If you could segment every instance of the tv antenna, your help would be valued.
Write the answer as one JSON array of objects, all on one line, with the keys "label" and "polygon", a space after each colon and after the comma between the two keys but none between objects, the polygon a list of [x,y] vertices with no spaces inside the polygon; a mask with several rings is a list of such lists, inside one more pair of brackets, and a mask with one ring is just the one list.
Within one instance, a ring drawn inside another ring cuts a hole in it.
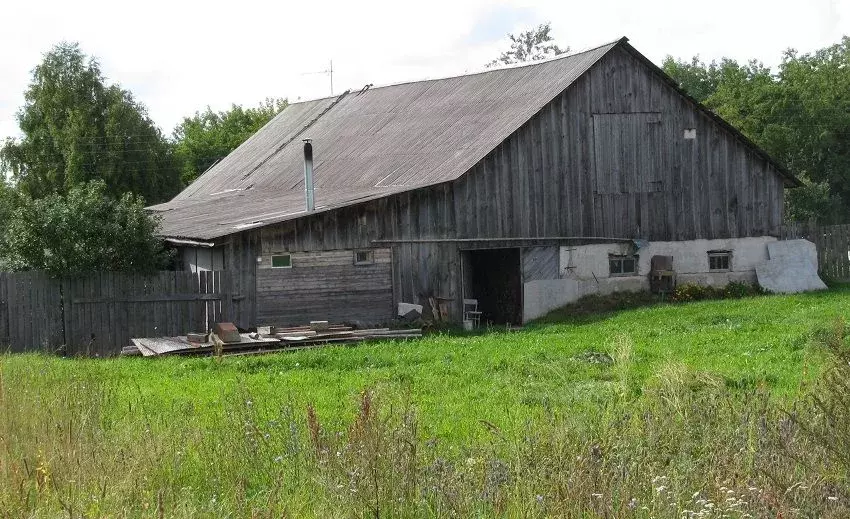
[{"label": "tv antenna", "polygon": [[328,68],[324,70],[312,72],[303,73],[302,75],[310,75],[321,74],[328,75],[330,83],[330,93],[333,97],[333,64],[332,60],[330,60]]}]

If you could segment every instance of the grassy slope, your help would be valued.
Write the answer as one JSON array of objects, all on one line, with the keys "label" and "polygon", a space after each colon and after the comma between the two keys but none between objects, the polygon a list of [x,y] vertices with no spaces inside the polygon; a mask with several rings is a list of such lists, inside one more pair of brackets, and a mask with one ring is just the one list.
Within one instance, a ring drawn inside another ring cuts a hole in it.
[{"label": "grassy slope", "polygon": [[693,368],[719,375],[731,387],[747,387],[765,382],[779,398],[794,394],[809,369],[817,369],[819,352],[806,347],[813,329],[825,326],[836,316],[850,317],[850,287],[839,287],[826,293],[764,297],[639,308],[592,317],[571,318],[560,315],[556,324],[539,323],[517,333],[495,332],[479,336],[432,336],[417,342],[385,342],[351,348],[339,347],[258,357],[227,358],[220,364],[212,359],[145,359],[69,360],[32,355],[0,356],[0,368],[7,385],[35,389],[41,384],[59,387],[88,380],[109,394],[110,405],[122,411],[139,402],[159,401],[161,405],[144,413],[196,414],[197,422],[214,421],[221,411],[221,400],[240,393],[271,410],[290,403],[299,414],[307,403],[313,403],[324,423],[341,424],[353,415],[358,392],[373,387],[391,405],[412,400],[418,408],[423,435],[439,437],[451,443],[470,440],[487,433],[479,421],[486,420],[510,432],[549,409],[560,414],[581,416],[591,412],[618,388],[613,368],[575,359],[576,355],[586,351],[611,351],[614,341],[629,341],[634,345],[629,377],[632,391],[639,392],[645,381],[668,362],[681,362]]}]

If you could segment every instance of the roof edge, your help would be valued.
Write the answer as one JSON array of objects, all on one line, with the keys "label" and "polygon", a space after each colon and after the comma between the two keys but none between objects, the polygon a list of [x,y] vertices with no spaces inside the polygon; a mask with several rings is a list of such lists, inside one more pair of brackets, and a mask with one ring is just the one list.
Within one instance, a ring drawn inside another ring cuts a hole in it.
[{"label": "roof edge", "polygon": [[[404,80],[370,87],[370,90],[376,90],[384,88],[419,83],[425,83],[481,75],[509,69],[530,67],[568,58],[595,51],[603,47],[610,46],[613,48],[630,40],[627,37],[623,36],[613,40],[574,52],[568,52],[550,58],[534,61],[517,63],[474,72],[457,74],[431,78]],[[339,96],[326,96],[322,97],[306,99],[287,105],[292,106],[304,103],[313,102],[331,99]]]}]

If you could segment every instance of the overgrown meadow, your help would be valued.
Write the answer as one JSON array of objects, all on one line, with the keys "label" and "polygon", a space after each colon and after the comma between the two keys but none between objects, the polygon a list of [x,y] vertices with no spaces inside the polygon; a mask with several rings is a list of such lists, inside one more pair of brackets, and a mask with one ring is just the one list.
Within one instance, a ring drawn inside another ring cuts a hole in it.
[{"label": "overgrown meadow", "polygon": [[435,334],[419,341],[374,343],[254,357],[83,360],[31,355],[0,355],[0,517],[638,517],[850,517],[850,357],[844,321],[850,314],[850,287],[836,287],[825,293],[655,305],[593,314],[574,306],[520,332],[491,331],[478,335]]}]

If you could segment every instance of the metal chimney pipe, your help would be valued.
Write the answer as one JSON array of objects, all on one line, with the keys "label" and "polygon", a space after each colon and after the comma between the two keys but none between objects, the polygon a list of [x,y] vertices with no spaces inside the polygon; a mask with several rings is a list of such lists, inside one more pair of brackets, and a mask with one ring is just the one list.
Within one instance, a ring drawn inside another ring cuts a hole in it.
[{"label": "metal chimney pipe", "polygon": [[311,213],[315,208],[314,195],[313,170],[313,153],[311,139],[303,139],[304,145],[304,166],[305,184],[306,206],[306,210]]}]

